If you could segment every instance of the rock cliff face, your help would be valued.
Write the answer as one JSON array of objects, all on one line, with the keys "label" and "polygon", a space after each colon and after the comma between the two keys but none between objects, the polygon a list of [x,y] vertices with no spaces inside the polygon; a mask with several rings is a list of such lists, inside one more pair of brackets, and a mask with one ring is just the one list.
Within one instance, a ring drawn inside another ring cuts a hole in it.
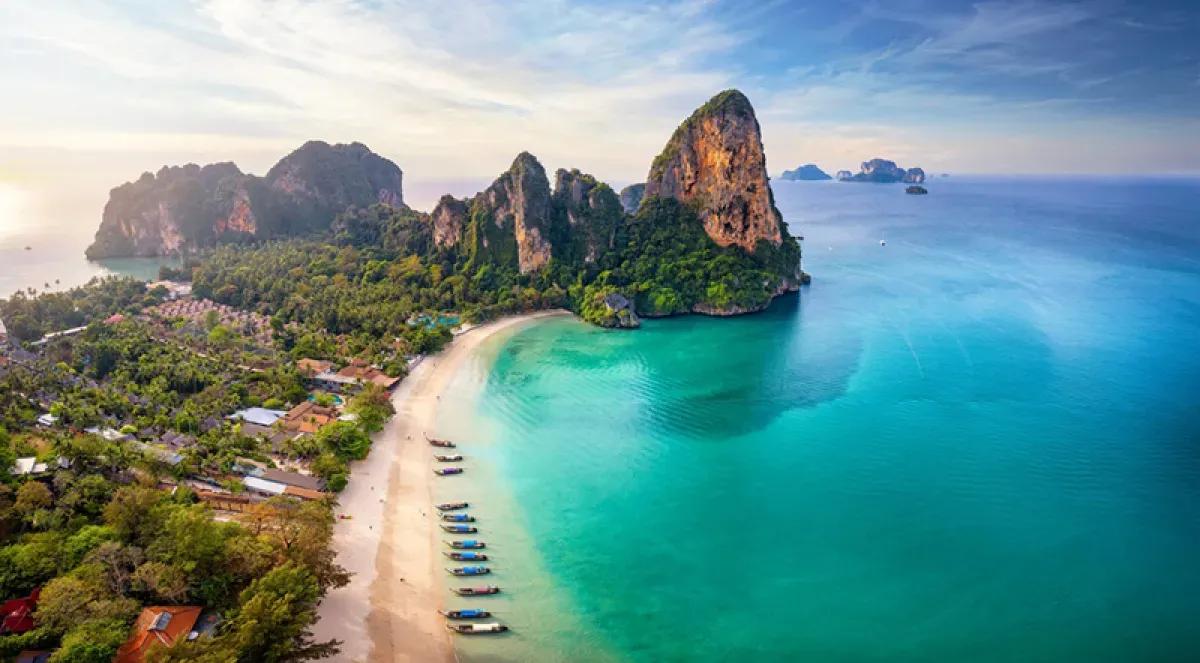
[{"label": "rock cliff face", "polygon": [[180,167],[166,167],[112,190],[94,242],[86,251],[89,258],[184,254],[222,242],[299,234],[328,228],[335,215],[352,206],[366,206],[379,202],[402,207],[402,171],[393,163],[375,154],[361,144],[335,145],[314,141],[305,144],[275,165],[264,178],[242,173],[233,163],[219,163],[202,167],[192,164]]},{"label": "rock cliff face", "polygon": [[617,195],[608,185],[577,169],[570,170],[558,169],[553,196],[554,240],[555,255],[566,261],[594,264],[606,253],[616,248],[617,232],[623,220],[623,207]]},{"label": "rock cliff face", "polygon": [[619,196],[621,204],[625,212],[631,214],[637,211],[644,196],[646,187],[645,183],[640,183],[627,186],[621,190]]},{"label": "rock cliff face", "polygon": [[719,94],[694,112],[675,132],[651,167],[646,184],[645,197],[671,197],[695,207],[708,235],[720,246],[736,245],[749,252],[754,252],[759,241],[764,240],[777,246],[782,242],[784,230],[782,217],[774,205],[769,186],[759,124],[748,99],[739,91],[728,90]]},{"label": "rock cliff face", "polygon": [[829,175],[814,164],[806,164],[795,169],[784,171],[779,178],[786,181],[821,181],[833,179]]},{"label": "rock cliff face", "polygon": [[431,215],[434,243],[439,248],[447,248],[458,244],[462,239],[465,227],[467,223],[469,211],[468,201],[457,199],[450,195],[443,195],[439,200]]},{"label": "rock cliff face", "polygon": [[470,217],[464,237],[471,263],[478,264],[488,262],[504,265],[515,263],[521,273],[536,271],[548,263],[552,255],[550,239],[550,225],[551,198],[549,183],[542,165],[529,152],[523,152],[517,156],[509,170],[502,174],[485,190],[474,197],[470,205]]}]

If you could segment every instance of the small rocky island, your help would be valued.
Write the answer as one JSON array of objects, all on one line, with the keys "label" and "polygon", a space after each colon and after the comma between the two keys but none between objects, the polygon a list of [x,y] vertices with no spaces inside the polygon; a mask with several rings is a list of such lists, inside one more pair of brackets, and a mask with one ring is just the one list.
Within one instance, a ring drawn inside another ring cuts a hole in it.
[{"label": "small rocky island", "polygon": [[795,169],[784,171],[779,178],[786,181],[825,181],[834,179],[814,164],[806,164]]},{"label": "small rocky island", "polygon": [[882,183],[901,183],[919,184],[925,182],[925,174],[922,168],[911,168],[907,169],[900,167],[893,161],[879,158],[875,158],[862,163],[859,173],[852,174],[848,171],[838,171],[837,176],[838,181]]}]

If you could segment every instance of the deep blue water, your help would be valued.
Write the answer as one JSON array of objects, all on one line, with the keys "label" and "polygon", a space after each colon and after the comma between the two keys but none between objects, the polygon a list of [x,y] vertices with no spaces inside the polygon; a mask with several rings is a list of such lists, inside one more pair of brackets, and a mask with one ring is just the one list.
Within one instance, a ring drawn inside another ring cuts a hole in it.
[{"label": "deep blue water", "polygon": [[510,591],[491,606],[515,629],[512,637],[464,644],[467,660],[554,660],[1087,661],[1196,660],[1200,653],[1200,183],[1194,180],[954,178],[932,181],[928,197],[905,196],[900,186],[775,182],[778,204],[803,244],[812,286],[759,315],[726,320],[691,317],[649,322],[637,332],[606,331],[563,319],[533,325],[489,350],[457,382],[463,408],[444,417],[444,429],[464,441],[472,480],[451,489],[476,501],[484,536],[494,540],[496,579]]}]

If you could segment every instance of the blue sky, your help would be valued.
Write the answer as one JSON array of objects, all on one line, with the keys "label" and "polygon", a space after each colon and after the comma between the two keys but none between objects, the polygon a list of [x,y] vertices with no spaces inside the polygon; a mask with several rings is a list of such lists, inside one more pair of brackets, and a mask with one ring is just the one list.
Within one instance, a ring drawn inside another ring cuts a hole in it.
[{"label": "blue sky", "polygon": [[474,1],[470,2],[197,0],[188,3],[57,1],[0,3],[0,84],[6,92],[0,111],[0,178],[46,180],[67,165],[87,181],[111,186],[165,163],[231,160],[256,173],[305,140],[361,141],[400,164],[418,205],[436,197],[437,188],[470,189],[505,168],[517,152],[528,148],[550,168],[577,167],[619,184],[639,180],[673,129],[693,108],[721,89],[737,86],[748,94],[758,110],[772,173],[809,161],[835,171],[879,155],[935,171],[990,173],[1200,173],[1200,2],[879,1],[875,2],[648,2]]}]

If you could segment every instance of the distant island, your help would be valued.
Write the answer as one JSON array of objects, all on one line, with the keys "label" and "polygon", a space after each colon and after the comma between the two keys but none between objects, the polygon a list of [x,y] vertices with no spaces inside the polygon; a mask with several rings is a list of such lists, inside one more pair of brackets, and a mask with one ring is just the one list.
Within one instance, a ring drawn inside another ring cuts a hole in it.
[{"label": "distant island", "polygon": [[900,167],[893,161],[880,158],[874,158],[861,164],[860,171],[853,174],[846,170],[838,171],[836,179],[840,181],[883,183],[895,183],[900,182],[912,184],[919,184],[925,181],[925,174],[922,168],[911,168],[907,169]]},{"label": "distant island", "polygon": [[[800,270],[800,249],[773,203],[758,122],[748,98],[730,89],[713,97],[681,124],[651,166],[645,182],[625,188],[619,196],[610,186],[577,169],[558,169],[552,180],[536,157],[525,151],[487,189],[468,199],[444,195],[430,214],[411,209],[403,201],[401,168],[358,143],[332,145],[311,140],[281,160],[263,177],[245,174],[232,163],[167,167],[113,189],[88,257],[206,255],[196,286],[219,301],[241,305],[263,304],[233,291],[247,289],[246,274],[283,262],[287,244],[260,245],[262,239],[302,239],[317,242],[313,257],[327,244],[352,246],[390,264],[411,258],[421,270],[436,270],[438,281],[452,277],[466,284],[442,297],[441,307],[489,317],[518,307],[505,297],[516,288],[537,293],[535,308],[568,307],[592,323],[616,327],[637,327],[639,317],[692,313],[732,315],[762,310],[778,295],[796,290],[808,277]],[[263,274],[265,290],[278,290],[296,279],[288,274]],[[254,243],[241,251],[214,249]],[[345,296],[362,301],[361,289]]]},{"label": "distant island", "polygon": [[795,169],[784,171],[779,178],[786,181],[822,181],[834,179],[814,164],[806,164]]}]

